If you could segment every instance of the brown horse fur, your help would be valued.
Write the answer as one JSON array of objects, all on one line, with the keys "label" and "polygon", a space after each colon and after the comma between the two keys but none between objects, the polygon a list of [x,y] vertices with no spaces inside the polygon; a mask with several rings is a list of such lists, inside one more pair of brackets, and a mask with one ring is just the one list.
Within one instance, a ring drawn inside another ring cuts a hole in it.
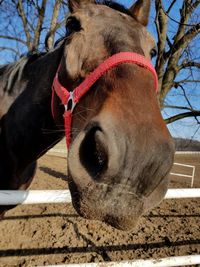
[{"label": "brown horse fur", "polygon": [[[157,101],[152,74],[147,70],[132,64],[123,64],[110,71],[97,81],[91,89],[75,108],[73,116],[72,139],[68,160],[69,187],[72,195],[72,202],[78,213],[87,218],[100,220],[124,230],[134,227],[141,215],[159,203],[163,198],[166,192],[168,183],[168,174],[172,166],[174,150],[173,143],[169,133],[161,116]],[[118,52],[131,51],[141,54],[150,59],[151,52],[155,47],[154,41],[146,29],[150,6],[150,1],[139,0],[128,10],[118,4],[108,1],[98,4],[91,0],[69,0],[69,10],[71,11],[66,24],[68,36],[61,46],[31,63],[27,63],[23,91],[1,120],[0,151],[0,183],[1,189],[15,189],[27,186],[34,174],[35,160],[63,136],[63,108],[60,104],[60,100],[56,96],[54,101],[55,117],[53,121],[50,108],[51,96],[51,85],[59,63],[61,61],[61,69],[59,73],[59,80],[68,89],[73,90],[87,75],[105,59]]]}]

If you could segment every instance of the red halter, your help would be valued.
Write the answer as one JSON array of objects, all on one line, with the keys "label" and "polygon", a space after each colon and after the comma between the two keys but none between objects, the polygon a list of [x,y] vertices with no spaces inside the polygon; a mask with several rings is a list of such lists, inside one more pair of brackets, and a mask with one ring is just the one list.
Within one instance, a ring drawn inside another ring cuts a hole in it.
[{"label": "red halter", "polygon": [[103,62],[92,72],[87,76],[83,82],[72,91],[70,91],[66,88],[61,85],[58,79],[58,73],[60,69],[60,65],[53,82],[52,89],[52,113],[54,117],[54,90],[61,101],[65,108],[64,117],[65,130],[67,147],[69,148],[70,144],[72,114],[74,109],[76,105],[79,101],[89,90],[95,82],[109,70],[114,67],[123,63],[132,63],[140,66],[147,69],[152,73],[154,78],[155,86],[156,91],[158,91],[158,80],[156,72],[153,66],[150,61],[143,56],[139,54],[131,52],[121,52],[110,57]]}]

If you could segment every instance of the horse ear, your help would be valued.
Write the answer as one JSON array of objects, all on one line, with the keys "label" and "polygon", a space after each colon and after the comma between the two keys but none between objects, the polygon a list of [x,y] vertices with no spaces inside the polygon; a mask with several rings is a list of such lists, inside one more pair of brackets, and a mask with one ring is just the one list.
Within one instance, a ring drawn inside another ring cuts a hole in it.
[{"label": "horse ear", "polygon": [[80,8],[84,5],[90,3],[95,3],[95,0],[68,0],[68,7],[70,12],[74,12],[76,10]]},{"label": "horse ear", "polygon": [[130,9],[130,11],[133,17],[140,23],[145,26],[147,26],[148,22],[149,15],[150,11],[150,0],[138,0]]}]

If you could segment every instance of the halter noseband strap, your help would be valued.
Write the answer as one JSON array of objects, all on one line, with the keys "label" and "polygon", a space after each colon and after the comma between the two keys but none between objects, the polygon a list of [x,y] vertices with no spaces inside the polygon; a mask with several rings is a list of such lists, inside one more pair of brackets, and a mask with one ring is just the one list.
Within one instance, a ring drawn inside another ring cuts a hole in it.
[{"label": "halter noseband strap", "polygon": [[64,116],[65,130],[67,147],[69,148],[70,144],[71,131],[71,127],[72,113],[76,105],[79,101],[89,90],[96,81],[101,77],[109,70],[123,63],[132,63],[147,69],[153,74],[155,85],[155,89],[157,93],[158,89],[158,80],[157,75],[155,69],[149,60],[143,56],[139,54],[131,52],[122,52],[114,55],[110,57],[103,62],[92,72],[87,76],[83,82],[72,91],[70,91],[66,88],[61,85],[58,78],[58,73],[60,69],[60,65],[53,82],[52,89],[52,113],[54,117],[54,90],[60,99],[65,108]]}]

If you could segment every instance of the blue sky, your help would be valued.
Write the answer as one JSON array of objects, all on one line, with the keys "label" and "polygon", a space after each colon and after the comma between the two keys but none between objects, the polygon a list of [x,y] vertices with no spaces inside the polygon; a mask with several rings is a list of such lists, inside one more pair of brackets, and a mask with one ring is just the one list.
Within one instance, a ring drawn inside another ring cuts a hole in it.
[{"label": "blue sky", "polygon": [[[199,140],[200,142],[200,125],[197,125],[195,119],[191,118],[186,118],[188,119],[181,120],[171,124],[168,127],[172,135],[176,137],[191,138],[195,135],[194,139]],[[182,106],[188,105],[179,91],[178,93],[177,90],[171,90],[167,98],[167,103]],[[194,89],[188,84],[187,86],[187,90],[192,100],[192,102],[195,108],[200,110],[200,91],[198,88]],[[154,5],[152,5],[150,17],[150,22],[147,28],[156,40],[156,33],[155,26],[153,21],[154,15]],[[179,10],[181,3],[182,5],[182,0],[177,1],[173,10],[170,15],[177,20],[179,19]],[[165,109],[162,113],[164,118],[166,118],[176,114],[180,110]],[[2,64],[12,60],[11,56],[8,56],[8,53],[0,53],[0,64]],[[128,7],[132,6],[132,1],[128,0],[118,0],[118,2]],[[177,24],[170,21],[169,26],[169,30],[172,31],[177,28]],[[198,53],[200,59],[200,37],[196,43],[197,49],[196,53]],[[5,22],[7,18],[3,18],[4,13],[0,15],[0,23]],[[171,2],[171,0],[163,0],[164,6],[168,6]],[[7,41],[0,39],[1,45],[9,43]],[[200,73],[194,73],[200,81]],[[27,52],[21,48],[22,54]],[[47,12],[48,14],[51,13],[51,7]],[[12,47],[13,43],[11,42],[8,44]],[[19,26],[16,20],[16,27]],[[53,0],[52,3],[53,5]],[[200,121],[200,116],[199,119]]]}]

